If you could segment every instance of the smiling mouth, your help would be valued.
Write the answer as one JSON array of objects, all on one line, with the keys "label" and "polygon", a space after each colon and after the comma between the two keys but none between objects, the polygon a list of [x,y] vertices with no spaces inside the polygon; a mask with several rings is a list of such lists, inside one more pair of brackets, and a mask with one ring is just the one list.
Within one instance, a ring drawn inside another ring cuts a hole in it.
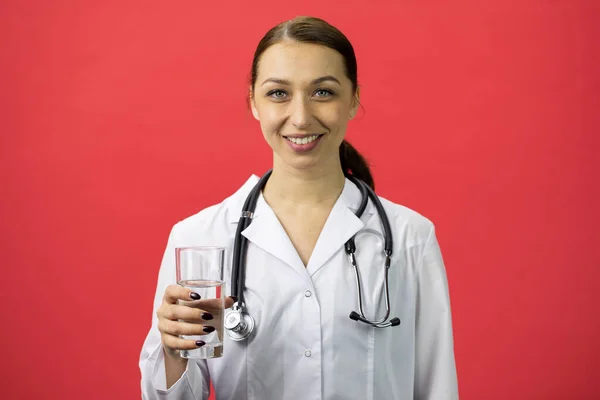
[{"label": "smiling mouth", "polygon": [[316,140],[322,136],[324,136],[321,134],[318,134],[314,135],[299,137],[292,137],[284,136],[284,138],[293,143],[298,145],[302,145],[310,143]]}]

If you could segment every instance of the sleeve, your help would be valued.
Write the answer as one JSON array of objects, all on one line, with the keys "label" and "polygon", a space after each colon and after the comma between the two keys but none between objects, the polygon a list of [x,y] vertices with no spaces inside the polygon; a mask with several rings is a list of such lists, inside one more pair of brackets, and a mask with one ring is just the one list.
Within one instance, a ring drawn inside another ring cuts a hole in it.
[{"label": "sleeve", "polygon": [[208,368],[205,360],[189,360],[185,371],[179,380],[167,390],[166,385],[166,375],[160,333],[157,326],[158,322],[156,312],[162,303],[163,296],[167,286],[176,283],[175,257],[176,235],[177,224],[170,233],[166,249],[164,253],[158,276],[158,282],[154,298],[152,319],[151,326],[142,347],[139,362],[139,366],[141,374],[141,388],[143,400],[208,400],[210,390]]},{"label": "sleeve", "polygon": [[415,331],[416,344],[415,371],[415,400],[435,400],[439,399],[452,400],[458,400],[458,387],[454,353],[451,310],[447,277],[441,251],[435,234],[435,230],[432,226],[418,266],[417,275],[417,309]]}]

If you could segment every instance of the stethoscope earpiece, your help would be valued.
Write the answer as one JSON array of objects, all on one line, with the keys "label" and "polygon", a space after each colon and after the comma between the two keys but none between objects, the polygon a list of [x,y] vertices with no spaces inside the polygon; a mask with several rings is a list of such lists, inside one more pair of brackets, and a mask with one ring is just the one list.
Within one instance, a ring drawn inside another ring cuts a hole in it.
[{"label": "stethoscope earpiece", "polygon": [[359,314],[357,312],[353,311],[352,311],[349,316],[349,318],[355,321],[357,321],[361,318]]},{"label": "stethoscope earpiece", "polygon": [[354,311],[352,311],[349,316],[349,318],[355,321],[360,321],[372,326],[376,328],[381,328],[397,326],[401,324],[401,320],[397,317],[393,318],[387,322],[383,323],[380,323],[372,322],[363,317],[358,313]]},{"label": "stethoscope earpiece", "polygon": [[393,318],[388,321],[390,310],[388,275],[389,269],[391,265],[391,258],[393,245],[391,229],[387,215],[380,201],[372,188],[360,180],[352,176],[347,177],[361,190],[362,201],[356,214],[359,218],[366,208],[369,197],[375,206],[383,226],[384,234],[384,243],[385,263],[384,261],[385,275],[384,281],[386,314],[382,319],[377,321],[372,321],[366,318],[363,309],[363,301],[361,279],[355,254],[356,248],[354,237],[350,238],[345,245],[345,250],[356,275],[357,292],[359,312],[352,311],[349,316],[351,320],[363,322],[375,328],[382,328],[396,326],[400,325],[400,318]]}]

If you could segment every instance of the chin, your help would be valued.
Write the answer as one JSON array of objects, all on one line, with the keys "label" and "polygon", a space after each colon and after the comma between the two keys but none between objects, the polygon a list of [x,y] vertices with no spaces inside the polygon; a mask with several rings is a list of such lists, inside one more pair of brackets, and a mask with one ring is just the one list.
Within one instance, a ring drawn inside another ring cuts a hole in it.
[{"label": "chin", "polygon": [[319,165],[314,161],[316,160],[286,160],[286,164],[290,167],[296,170],[301,171],[309,171],[313,169]]},{"label": "chin", "polygon": [[323,148],[319,149],[318,148],[310,152],[304,153],[297,153],[290,149],[286,145],[278,148],[275,154],[279,164],[283,164],[287,167],[296,170],[300,172],[305,171],[311,171],[317,168],[325,168],[327,163],[327,158],[323,156]]},{"label": "chin", "polygon": [[313,155],[309,155],[285,154],[282,157],[281,153],[277,155],[278,163],[284,165],[289,168],[300,171],[306,171],[316,168],[320,163],[318,158]]}]

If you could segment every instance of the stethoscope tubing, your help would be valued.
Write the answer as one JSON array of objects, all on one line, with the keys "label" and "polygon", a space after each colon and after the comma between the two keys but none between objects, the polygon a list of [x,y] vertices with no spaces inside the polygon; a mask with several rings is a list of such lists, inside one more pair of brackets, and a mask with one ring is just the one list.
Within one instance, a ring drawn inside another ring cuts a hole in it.
[{"label": "stethoscope tubing", "polygon": [[[239,318],[233,320],[241,320],[246,331],[242,332],[241,325],[236,328],[229,329],[230,337],[235,340],[241,340],[246,338],[251,334],[254,327],[254,320],[245,310],[244,293],[246,266],[246,257],[248,241],[242,234],[252,221],[254,211],[262,190],[273,171],[269,171],[263,175],[245,200],[236,231],[232,264],[231,290],[233,296],[237,298],[231,312],[240,313]],[[381,202],[371,187],[362,181],[351,175],[346,175],[349,180],[354,183],[361,193],[361,203],[355,214],[360,219],[364,212],[370,198],[376,208],[383,227],[384,234],[385,270],[384,284],[386,312],[384,317],[376,321],[371,321],[365,316],[363,308],[363,297],[360,273],[356,260],[355,253],[356,249],[355,236],[352,237],[343,245],[356,275],[359,313],[352,311],[349,316],[353,320],[359,320],[373,327],[380,328],[399,325],[400,321],[397,317],[387,321],[390,314],[389,281],[389,271],[393,249],[393,239],[389,220]]]}]

